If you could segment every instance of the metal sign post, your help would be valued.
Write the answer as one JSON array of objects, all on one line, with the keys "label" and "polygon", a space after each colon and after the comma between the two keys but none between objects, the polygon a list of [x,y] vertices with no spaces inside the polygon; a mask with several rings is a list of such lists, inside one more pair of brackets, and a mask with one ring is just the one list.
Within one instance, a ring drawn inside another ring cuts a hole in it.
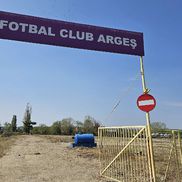
[{"label": "metal sign post", "polygon": [[[151,133],[150,117],[150,116],[149,112],[146,112],[146,119],[147,125],[148,137],[147,141],[149,145],[150,153],[150,157],[151,169],[151,173],[153,177],[153,182],[156,182],[156,176],[155,167],[154,158],[153,145]],[[142,83],[143,91],[144,93],[148,93],[149,91],[147,87],[146,88],[146,83],[145,79],[144,70],[143,58],[141,55],[140,60],[140,65],[141,73]]]}]

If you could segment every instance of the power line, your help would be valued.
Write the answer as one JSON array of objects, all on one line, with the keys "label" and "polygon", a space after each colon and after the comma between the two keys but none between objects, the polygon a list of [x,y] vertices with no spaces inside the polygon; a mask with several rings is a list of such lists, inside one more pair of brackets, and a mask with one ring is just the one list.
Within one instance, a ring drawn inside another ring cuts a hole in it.
[{"label": "power line", "polygon": [[122,95],[121,95],[116,103],[116,105],[115,103],[112,109],[110,113],[109,111],[109,113],[105,119],[104,121],[107,121],[109,118],[117,108],[120,104],[123,99],[134,89],[135,83],[139,78],[140,77],[140,73],[137,73],[137,74],[131,84],[126,90],[123,94],[122,92]]}]

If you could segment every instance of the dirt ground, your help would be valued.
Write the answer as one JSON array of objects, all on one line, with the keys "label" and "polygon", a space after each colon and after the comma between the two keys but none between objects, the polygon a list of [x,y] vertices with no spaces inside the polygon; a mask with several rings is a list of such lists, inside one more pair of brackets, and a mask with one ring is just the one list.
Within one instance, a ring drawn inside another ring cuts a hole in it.
[{"label": "dirt ground", "polygon": [[97,155],[98,149],[81,149],[76,148],[72,149],[68,147],[68,143],[52,141],[48,138],[40,136],[30,135],[32,136],[18,136],[18,138],[6,155],[0,158],[0,182],[109,182],[101,177],[100,179],[99,172],[99,161]]}]

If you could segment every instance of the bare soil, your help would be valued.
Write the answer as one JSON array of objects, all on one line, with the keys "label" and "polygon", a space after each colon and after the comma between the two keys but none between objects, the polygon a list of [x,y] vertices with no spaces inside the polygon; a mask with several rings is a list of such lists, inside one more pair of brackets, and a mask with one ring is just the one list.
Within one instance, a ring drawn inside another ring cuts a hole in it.
[{"label": "bare soil", "polygon": [[21,136],[18,136],[18,138],[12,146],[10,150],[0,159],[0,182],[109,182],[99,176],[99,170],[98,149],[96,148],[92,149],[84,148],[69,148],[69,143],[64,142],[64,140],[59,137],[45,137],[32,135],[30,136],[25,135]]},{"label": "bare soil", "polygon": [[0,135],[0,158],[5,155],[8,150],[16,140],[17,136],[3,137]]}]

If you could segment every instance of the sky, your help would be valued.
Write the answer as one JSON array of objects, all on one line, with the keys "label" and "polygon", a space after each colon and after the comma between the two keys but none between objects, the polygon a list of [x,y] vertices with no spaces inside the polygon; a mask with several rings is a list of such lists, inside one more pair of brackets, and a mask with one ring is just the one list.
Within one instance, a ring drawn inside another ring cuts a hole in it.
[{"label": "sky", "polygon": [[[22,125],[26,104],[29,103],[32,107],[32,120],[40,124],[50,125],[54,122],[66,118],[71,117],[75,120],[83,121],[85,116],[89,115],[93,117],[105,126],[142,125],[146,125],[145,113],[138,109],[136,103],[137,98],[142,94],[142,84],[140,74],[140,66],[139,57],[135,56],[94,51],[28,43],[6,40],[0,40],[0,120],[1,126],[5,122],[10,122],[14,114],[17,115],[18,125]],[[33,0],[29,1],[21,0],[0,0],[0,11],[4,11],[72,22],[139,32],[143,32],[145,49],[144,64],[147,87],[151,89],[150,94],[156,98],[157,104],[155,109],[150,112],[151,116],[151,122],[165,122],[168,128],[182,129],[182,115],[180,114],[182,110],[182,86],[181,82],[182,78],[182,49],[181,45],[182,41],[182,25],[181,21],[182,17],[182,2],[179,0],[155,0],[151,1],[141,0],[135,1],[129,0],[125,1],[121,0],[94,0],[90,1],[80,0]],[[112,109],[120,99],[120,103],[115,111],[111,113]]]}]

